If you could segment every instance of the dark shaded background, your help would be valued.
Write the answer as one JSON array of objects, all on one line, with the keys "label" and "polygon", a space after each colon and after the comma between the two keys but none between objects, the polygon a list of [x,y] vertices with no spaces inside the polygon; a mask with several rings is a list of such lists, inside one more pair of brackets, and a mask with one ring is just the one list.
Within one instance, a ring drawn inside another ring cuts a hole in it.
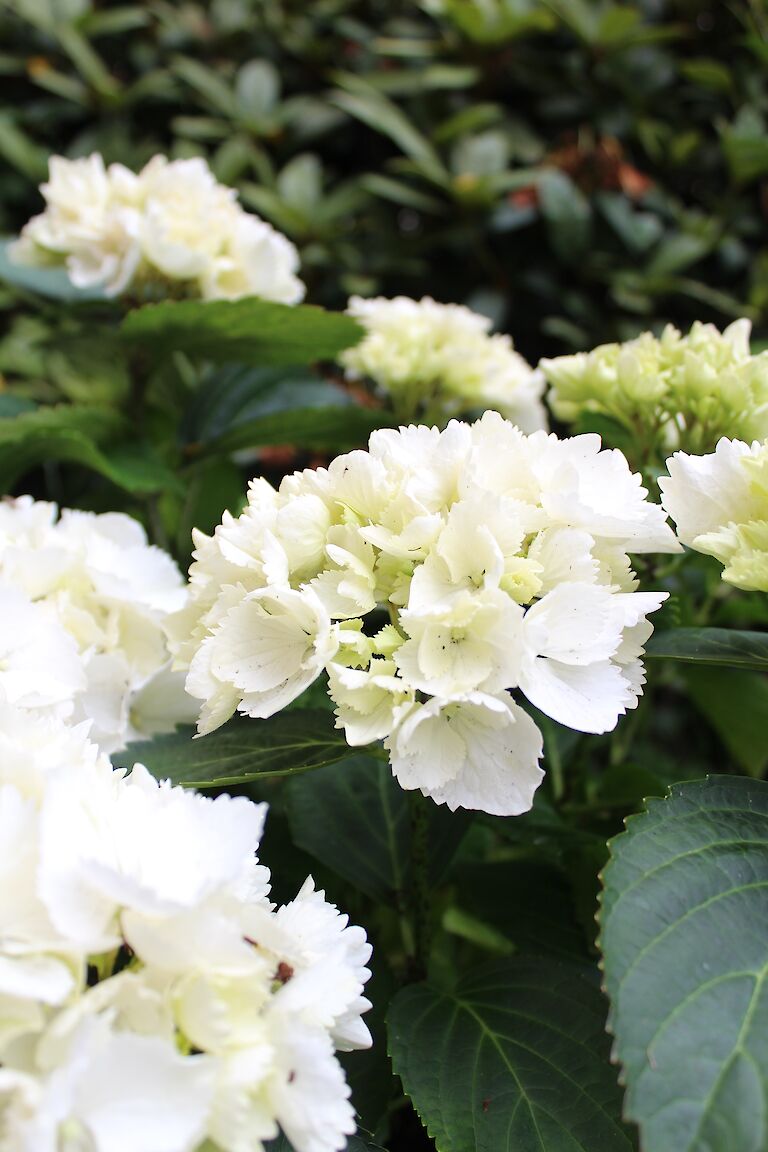
[{"label": "dark shaded background", "polygon": [[156,152],[207,156],[220,180],[239,187],[245,205],[267,217],[299,245],[311,299],[339,308],[350,292],[404,294],[468,302],[492,315],[530,358],[581,348],[671,321],[683,326],[698,318],[724,324],[737,315],[752,315],[760,336],[768,305],[766,75],[768,64],[768,6],[755,1],[648,0],[634,5],[584,0],[431,0],[423,3],[361,0],[216,0],[210,4],[156,2],[137,5],[66,0],[16,0],[0,9],[0,67],[5,95],[0,113],[0,232],[14,232],[42,204],[36,191],[51,151],[75,156],[99,149],[107,159],[138,166]]}]

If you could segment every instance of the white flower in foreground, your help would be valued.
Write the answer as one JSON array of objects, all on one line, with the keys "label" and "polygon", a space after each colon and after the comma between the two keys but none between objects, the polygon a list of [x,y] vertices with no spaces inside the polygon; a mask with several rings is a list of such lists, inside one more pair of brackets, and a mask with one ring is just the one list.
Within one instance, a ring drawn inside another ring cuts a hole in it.
[{"label": "white flower in foreground", "polygon": [[[140,735],[172,729],[176,723],[192,719],[180,676],[169,671],[169,655],[163,625],[169,613],[182,609],[187,596],[179,570],[171,558],[161,550],[148,544],[143,528],[127,515],[63,510],[59,518],[56,505],[21,497],[0,503],[0,606],[6,624],[0,642],[0,691],[8,701],[36,710],[51,710],[73,722],[90,721],[92,737],[104,751],[113,752]],[[158,693],[162,694],[163,709],[153,708]]]},{"label": "white flower in foreground", "polygon": [[117,163],[106,168],[99,154],[74,161],[55,156],[50,159],[50,180],[41,186],[47,209],[27,223],[12,250],[11,257],[22,264],[64,264],[74,285],[81,288],[101,287],[108,296],[142,293],[146,288],[212,299],[231,299],[248,295],[293,305],[303,297],[305,287],[296,275],[300,261],[295,246],[263,220],[242,210],[235,191],[218,183],[203,158],[172,160],[156,155],[137,175]]},{"label": "white flower in foreground", "polygon": [[0,1152],[197,1152],[214,1144],[222,1152],[259,1150],[283,1128],[298,1152],[340,1152],[356,1125],[349,1090],[335,1053],[371,1045],[361,1015],[371,1006],[363,995],[371,949],[361,928],[353,925],[307,880],[295,900],[277,909],[269,900],[269,874],[255,858],[266,806],[223,795],[213,799],[153,779],[139,764],[132,771],[114,770],[80,729],[4,705],[0,707]]},{"label": "white flower in foreground", "polygon": [[66,1044],[56,1044],[55,1062],[47,1057],[45,1038],[38,1045],[32,1072],[0,1070],[0,1149],[4,1152],[74,1152],[84,1148],[96,1152],[132,1152],[150,1148],[155,1152],[193,1152],[204,1135],[212,1091],[212,1069],[206,1057],[181,1055],[170,1042],[160,1038],[112,1031],[104,1017],[85,1018]]},{"label": "white flower in foreground", "polygon": [[676,524],[679,539],[694,550],[713,556],[724,565],[723,580],[746,590],[768,591],[768,440],[750,444],[722,438],[713,454],[695,457],[679,451],[667,461],[669,476],[659,479],[664,507]]},{"label": "white flower in foreground", "polygon": [[528,433],[547,426],[546,412],[541,399],[544,386],[542,374],[533,370],[513,347],[510,336],[490,333],[491,320],[461,305],[438,303],[427,296],[418,301],[405,297],[366,299],[354,296],[349,300],[348,313],[360,322],[367,333],[359,344],[343,353],[341,360],[350,378],[370,377],[382,392],[391,397],[396,413],[413,417],[421,412],[451,416],[475,409],[495,409]]},{"label": "white flower in foreground", "polygon": [[353,747],[384,739],[396,778],[442,803],[511,815],[527,810],[540,779],[541,733],[509,693],[519,692],[552,718],[583,732],[608,732],[637,701],[642,685],[641,647],[652,631],[645,616],[659,608],[666,594],[639,593],[628,553],[680,550],[661,508],[651,502],[619,451],[601,451],[599,437],[588,435],[562,441],[540,430],[528,436],[492,411],[473,425],[452,421],[444,431],[416,426],[373,433],[367,450],[340,456],[327,468],[289,475],[276,492],[261,480],[250,485],[248,506],[237,520],[227,515],[211,539],[196,533],[195,561],[190,570],[190,604],[168,625],[180,666],[188,667],[187,690],[203,702],[198,731],[209,732],[237,711],[262,718],[278,712],[326,670],[337,721]]}]

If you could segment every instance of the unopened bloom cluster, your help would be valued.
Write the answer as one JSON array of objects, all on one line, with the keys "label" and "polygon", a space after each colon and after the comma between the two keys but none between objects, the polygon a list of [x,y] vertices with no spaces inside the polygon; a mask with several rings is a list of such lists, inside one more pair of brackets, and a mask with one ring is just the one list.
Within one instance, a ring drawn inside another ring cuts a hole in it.
[{"label": "unopened bloom cluster", "polygon": [[552,386],[548,399],[555,416],[569,423],[585,413],[596,413],[610,418],[627,428],[644,447],[662,457],[670,450],[683,449],[697,453],[712,449],[723,434],[750,440],[768,435],[768,353],[751,356],[749,341],[751,322],[741,318],[720,333],[713,325],[696,322],[686,336],[669,324],[658,339],[648,332],[623,344],[605,344],[587,353],[542,360],[540,366]]},{"label": "unopened bloom cluster", "polygon": [[406,297],[365,299],[352,296],[347,311],[362,324],[367,333],[361,342],[343,353],[341,360],[350,378],[368,377],[390,401],[397,416],[406,420],[419,416],[444,422],[451,416],[492,408],[527,432],[547,427],[546,412],[541,399],[544,386],[542,374],[533,370],[513,347],[510,336],[490,333],[491,320],[461,305],[437,303],[427,296],[418,302]]},{"label": "unopened bloom cluster", "polygon": [[669,476],[659,478],[664,506],[676,525],[679,539],[694,550],[713,556],[724,565],[722,579],[744,590],[768,591],[768,440],[751,444],[722,438],[712,454],[696,457],[679,451],[667,463]]},{"label": "unopened bloom cluster", "polygon": [[113,752],[141,734],[172,730],[176,723],[190,719],[190,702],[183,689],[183,678],[169,670],[169,654],[162,624],[167,615],[184,607],[188,593],[175,562],[159,548],[148,545],[142,525],[124,514],[63,510],[59,518],[56,505],[25,497],[0,502],[0,612],[4,624],[0,636],[0,694],[16,706],[37,712],[51,712],[72,723],[91,721],[91,737],[105,752]]},{"label": "unopened bloom cluster", "polygon": [[256,1152],[282,1128],[297,1152],[337,1152],[355,1127],[349,1092],[334,1050],[369,1046],[370,1037],[360,1015],[370,1006],[362,995],[370,952],[363,929],[351,926],[308,880],[293,901],[277,909],[269,900],[269,873],[255,858],[266,806],[223,795],[213,799],[156,781],[143,767],[115,771],[79,727],[66,727],[53,717],[34,717],[0,703],[0,1152],[118,1152],[122,1150]]},{"label": "unopened bloom cluster", "polygon": [[101,288],[108,296],[174,294],[214,299],[253,296],[290,304],[300,301],[305,290],[297,275],[298,255],[294,245],[259,217],[245,212],[237,202],[236,191],[219,184],[202,158],[170,161],[162,155],[155,156],[138,174],[117,163],[106,167],[99,153],[80,160],[51,157],[48,182],[40,186],[47,205],[44,212],[28,221],[10,255],[20,263],[65,265],[71,282],[78,288]]},{"label": "unopened bloom cluster", "polygon": [[541,431],[528,436],[492,411],[472,425],[452,420],[444,431],[421,426],[373,432],[367,450],[340,456],[326,468],[287,476],[277,491],[262,479],[251,482],[247,508],[237,520],[227,515],[212,538],[196,533],[190,605],[170,622],[180,663],[188,662],[187,691],[204,701],[198,731],[209,732],[237,711],[266,718],[291,702],[325,670],[340,726],[352,746],[385,739],[394,773],[404,788],[418,789],[438,802],[506,815],[527,811],[540,780],[541,733],[509,692],[516,689],[553,719],[582,732],[605,732],[636,702],[644,679],[639,656],[652,629],[645,616],[659,607],[666,593],[639,593],[627,552],[680,550],[672,532],[619,451],[602,451],[597,435],[560,440]]}]

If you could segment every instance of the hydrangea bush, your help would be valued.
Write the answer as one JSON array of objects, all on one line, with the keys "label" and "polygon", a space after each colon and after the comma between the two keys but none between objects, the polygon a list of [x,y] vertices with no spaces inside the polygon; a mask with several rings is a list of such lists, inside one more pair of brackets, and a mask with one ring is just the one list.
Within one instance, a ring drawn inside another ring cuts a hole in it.
[{"label": "hydrangea bush", "polygon": [[41,187],[46,203],[45,211],[28,222],[10,253],[11,259],[22,264],[65,265],[71,283],[78,288],[102,288],[107,296],[130,295],[139,300],[146,293],[193,295],[208,299],[233,298],[250,295],[292,304],[303,298],[304,288],[297,276],[298,256],[295,247],[269,224],[240,208],[234,191],[217,183],[206,163],[197,158],[169,162],[165,156],[155,156],[138,174],[117,163],[106,166],[98,153],[73,162],[59,156],[51,159],[49,181]]},{"label": "hydrangea bush", "polygon": [[450,301],[352,298],[345,313],[304,305],[293,246],[243,209],[199,160],[152,159],[138,175],[98,158],[52,161],[44,213],[30,221],[12,252],[28,293],[47,299],[63,334],[109,350],[109,369],[93,354],[77,383],[57,372],[41,389],[0,392],[0,611],[0,1151],[46,1152],[589,1152],[761,1152],[768,1099],[762,993],[768,969],[764,895],[768,881],[768,687],[768,361],[749,347],[749,322],[666,331],[530,366],[483,315]]}]

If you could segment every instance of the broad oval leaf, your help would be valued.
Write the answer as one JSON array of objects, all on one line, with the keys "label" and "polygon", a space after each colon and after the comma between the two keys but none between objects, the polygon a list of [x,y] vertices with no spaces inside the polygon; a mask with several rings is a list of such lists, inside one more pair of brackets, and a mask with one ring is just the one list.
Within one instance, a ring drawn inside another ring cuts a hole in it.
[{"label": "broad oval leaf", "polygon": [[150,304],[129,313],[122,325],[122,334],[131,341],[169,352],[181,351],[215,361],[227,361],[261,365],[299,365],[336,358],[339,352],[357,343],[363,335],[363,329],[356,321],[343,313],[328,312],[317,306],[303,305],[291,306],[249,297],[233,301],[225,300],[206,301],[194,300]]},{"label": "broad oval leaf", "polygon": [[0,240],[0,280],[19,288],[48,298],[69,303],[93,301],[107,301],[104,293],[99,289],[78,289],[71,282],[65,268],[61,267],[32,266],[17,263],[10,258],[9,249],[15,238],[11,237]]},{"label": "broad oval leaf", "polygon": [[325,408],[350,405],[352,400],[348,393],[338,385],[323,379],[306,368],[285,367],[260,368],[235,364],[219,366],[207,374],[185,411],[181,431],[185,442],[206,442],[215,439],[241,423],[276,412],[308,408]]},{"label": "broad oval leaf", "polygon": [[677,628],[654,633],[646,646],[646,656],[651,659],[673,659],[692,663],[734,667],[746,669],[768,670],[768,632],[715,628]]},{"label": "broad oval leaf", "polygon": [[260,446],[291,444],[307,449],[337,452],[365,444],[373,431],[381,426],[392,426],[393,418],[381,410],[349,405],[273,412],[239,423],[200,450],[206,454],[228,452]]},{"label": "broad oval leaf", "polygon": [[564,871],[543,859],[515,859],[478,863],[464,863],[457,877],[456,906],[498,932],[513,945],[516,951],[565,957],[586,959],[586,939],[576,920],[573,905],[573,895]]},{"label": "broad oval leaf", "polygon": [[119,487],[134,493],[148,493],[177,488],[180,483],[172,471],[155,456],[150,445],[130,440],[131,426],[117,413],[96,406],[63,404],[18,411],[17,415],[0,417],[0,488],[7,492],[24,473],[49,460],[65,461],[82,465],[103,475]]},{"label": "broad oval leaf", "polygon": [[425,984],[406,987],[395,997],[389,1013],[389,1043],[394,1067],[440,1152],[629,1152],[634,1147],[632,1135],[620,1120],[621,1093],[609,1060],[609,1041],[605,1033],[605,1004],[593,970],[589,965],[552,960],[515,958],[483,967],[463,979],[455,990],[442,991]]},{"label": "broad oval leaf", "polygon": [[[388,761],[369,754],[358,752],[316,773],[293,780],[288,790],[288,814],[294,843],[373,899],[387,898],[391,893],[404,892],[410,880],[411,858],[411,832],[408,796],[394,779]],[[444,874],[470,822],[470,814],[461,810],[454,813],[430,802],[426,805],[430,882],[438,883]]]},{"label": "broad oval leaf", "polygon": [[194,740],[194,728],[184,726],[173,733],[159,735],[151,740],[134,743],[112,758],[116,766],[128,767],[139,761],[158,779],[170,779],[173,783],[202,788],[241,784],[257,778],[284,776],[317,768],[335,762],[350,753],[342,732],[334,729],[332,714],[321,710],[294,709],[264,720],[236,717],[214,732]]},{"label": "broad oval leaf", "polygon": [[629,819],[626,831],[611,843],[611,859],[605,870],[601,920],[605,981],[611,1002],[610,1025],[627,1084],[626,1114],[640,1125],[643,1152],[763,1152],[768,1146],[768,783],[732,777],[720,777],[673,786],[668,798],[649,801],[646,812]]}]

